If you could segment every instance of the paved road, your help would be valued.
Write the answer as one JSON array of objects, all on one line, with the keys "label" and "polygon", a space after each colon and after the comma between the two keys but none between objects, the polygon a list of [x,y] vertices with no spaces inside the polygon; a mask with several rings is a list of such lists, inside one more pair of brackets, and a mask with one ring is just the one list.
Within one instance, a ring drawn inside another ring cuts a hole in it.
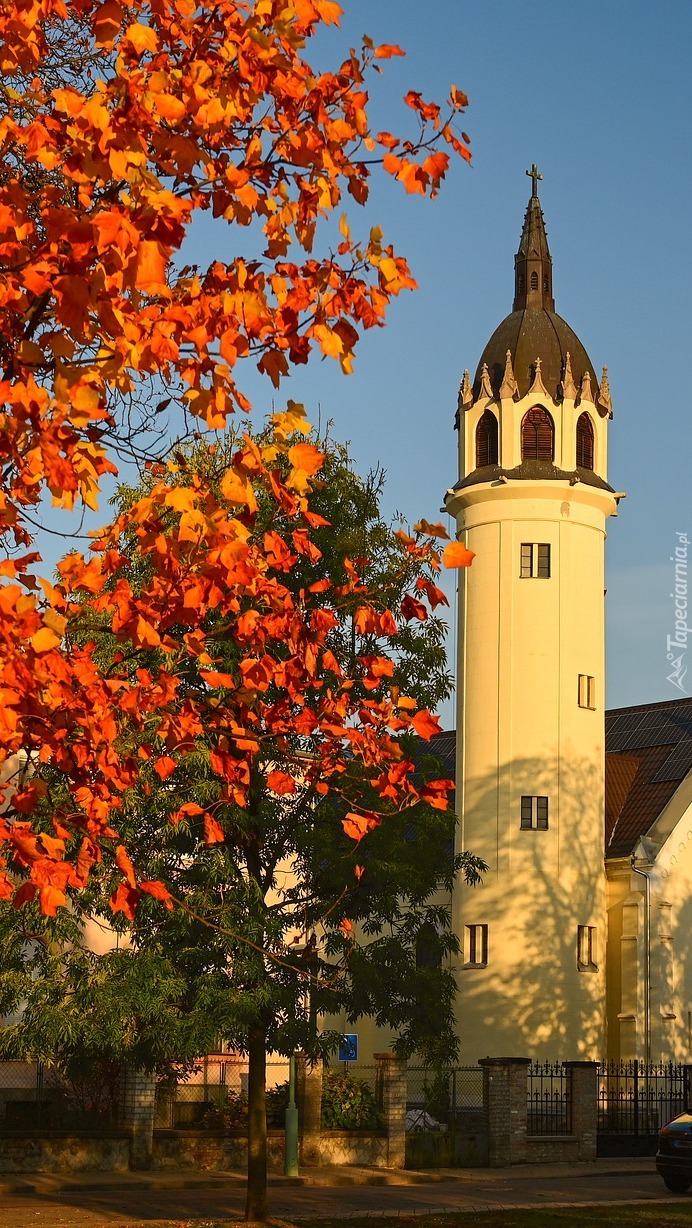
[{"label": "paved road", "polygon": [[[597,1174],[586,1176],[555,1176],[517,1177],[512,1172],[430,1185],[274,1188],[271,1193],[272,1216],[294,1218],[324,1215],[342,1216],[392,1213],[410,1217],[425,1212],[463,1209],[468,1212],[501,1208],[605,1202],[676,1202],[655,1173]],[[243,1208],[242,1188],[212,1189],[145,1190],[125,1187],[121,1190],[77,1190],[38,1194],[0,1194],[0,1225],[5,1228],[121,1228],[138,1222],[154,1226],[162,1223],[193,1224],[223,1217],[241,1217]],[[692,1195],[688,1195],[692,1218]]]}]

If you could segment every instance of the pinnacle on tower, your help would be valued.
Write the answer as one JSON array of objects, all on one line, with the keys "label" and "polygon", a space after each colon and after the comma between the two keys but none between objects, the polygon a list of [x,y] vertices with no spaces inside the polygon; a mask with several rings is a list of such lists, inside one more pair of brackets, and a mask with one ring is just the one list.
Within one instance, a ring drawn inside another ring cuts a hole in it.
[{"label": "pinnacle on tower", "polygon": [[543,215],[537,192],[537,181],[543,178],[534,162],[531,170],[525,173],[532,178],[532,193],[527,206],[519,248],[515,258],[515,293],[513,311],[527,309],[545,309],[554,312],[555,306],[552,291],[552,264]]}]

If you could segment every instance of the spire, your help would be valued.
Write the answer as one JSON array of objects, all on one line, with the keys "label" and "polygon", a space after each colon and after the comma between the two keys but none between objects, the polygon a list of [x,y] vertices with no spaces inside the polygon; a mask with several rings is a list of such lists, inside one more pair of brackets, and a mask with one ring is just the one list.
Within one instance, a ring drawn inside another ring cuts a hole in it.
[{"label": "spire", "polygon": [[544,309],[554,312],[555,306],[552,294],[552,265],[543,216],[537,192],[537,181],[543,179],[534,162],[531,170],[525,173],[532,179],[532,194],[527,207],[518,251],[515,257],[515,294],[513,310],[534,309]]}]

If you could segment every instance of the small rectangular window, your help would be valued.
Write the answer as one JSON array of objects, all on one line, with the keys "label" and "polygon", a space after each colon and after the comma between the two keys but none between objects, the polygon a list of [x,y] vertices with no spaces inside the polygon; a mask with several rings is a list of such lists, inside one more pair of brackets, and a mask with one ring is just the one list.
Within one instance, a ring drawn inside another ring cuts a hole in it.
[{"label": "small rectangular window", "polygon": [[577,925],[577,966],[579,971],[597,970],[597,930],[595,926]]},{"label": "small rectangular window", "polygon": [[549,825],[548,819],[549,805],[549,800],[547,796],[521,796],[520,823],[521,829],[528,830],[534,829],[539,830],[547,830]]},{"label": "small rectangular window", "polygon": [[595,710],[595,679],[591,676],[580,674],[578,677],[578,705],[583,708]]},{"label": "small rectangular window", "polygon": [[550,544],[542,543],[522,543],[520,558],[520,578],[550,578],[551,549]]},{"label": "small rectangular window", "polygon": [[480,967],[488,965],[488,924],[483,924],[465,925],[466,937],[466,951],[467,955],[466,966]]}]

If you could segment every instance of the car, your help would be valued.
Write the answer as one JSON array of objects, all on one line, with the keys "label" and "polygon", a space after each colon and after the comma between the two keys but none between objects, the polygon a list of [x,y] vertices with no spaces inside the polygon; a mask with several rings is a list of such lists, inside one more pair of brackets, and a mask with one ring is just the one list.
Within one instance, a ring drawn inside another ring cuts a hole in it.
[{"label": "car", "polygon": [[667,1123],[659,1132],[659,1148],[656,1154],[656,1168],[670,1192],[682,1194],[692,1185],[692,1114],[687,1112],[679,1115]]}]

